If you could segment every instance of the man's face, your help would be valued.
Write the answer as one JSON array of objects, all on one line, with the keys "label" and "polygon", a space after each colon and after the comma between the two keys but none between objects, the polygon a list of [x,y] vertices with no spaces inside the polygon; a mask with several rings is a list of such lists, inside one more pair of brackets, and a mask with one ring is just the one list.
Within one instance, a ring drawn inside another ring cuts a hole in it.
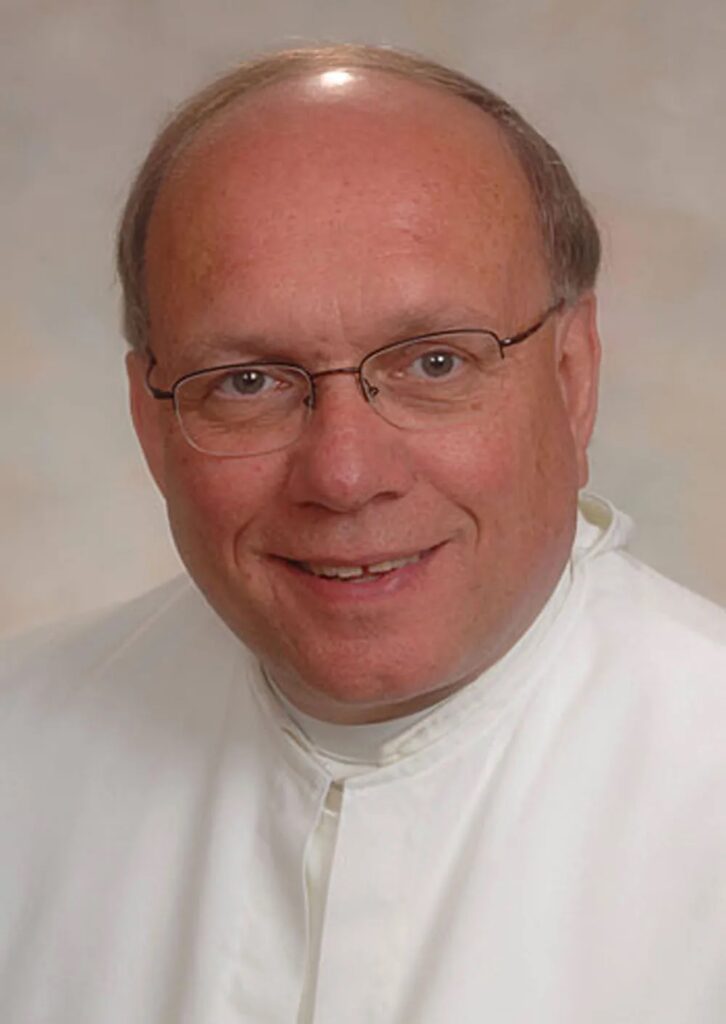
[{"label": "man's face", "polygon": [[[487,405],[469,422],[405,432],[383,421],[364,400],[353,375],[319,379],[316,407],[301,439],[283,451],[251,457],[220,458],[195,451],[183,439],[169,403],[154,403],[143,388],[144,360],[132,355],[129,364],[135,421],[152,471],[166,499],[173,535],[188,569],[221,617],[258,655],[286,694],[305,711],[329,720],[358,721],[391,717],[425,706],[474,677],[504,653],[535,618],[566,564],[574,527],[577,487],[586,477],[585,449],[591,428],[597,359],[590,303],[555,317],[502,361]],[[482,327],[507,337],[535,322],[553,300],[534,212],[524,176],[492,123],[472,106],[440,91],[379,73],[356,73],[345,85],[329,86],[316,77],[264,89],[201,134],[181,159],[158,199],[150,227],[146,264],[156,385],[166,387],[191,370],[250,359],[295,361],[313,371],[357,364],[367,352],[410,336],[458,327]],[[359,566],[419,555],[419,560],[364,583],[319,578],[301,566]]]}]

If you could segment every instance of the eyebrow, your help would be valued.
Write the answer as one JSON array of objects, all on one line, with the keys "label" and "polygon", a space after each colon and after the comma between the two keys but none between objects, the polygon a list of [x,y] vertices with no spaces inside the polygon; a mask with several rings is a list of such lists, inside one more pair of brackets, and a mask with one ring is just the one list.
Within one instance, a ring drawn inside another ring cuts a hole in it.
[{"label": "eyebrow", "polygon": [[494,330],[492,325],[497,319],[482,309],[464,305],[447,307],[441,306],[428,309],[417,308],[402,312],[392,320],[393,330],[389,332],[393,341],[456,329],[467,329]]},{"label": "eyebrow", "polygon": [[[404,340],[457,329],[476,329],[496,332],[492,325],[495,318],[486,314],[483,310],[468,306],[404,310],[396,314],[378,332],[370,332],[368,344],[362,354]],[[285,338],[281,335],[254,333],[248,334],[217,333],[190,339],[179,353],[182,357],[193,354],[196,359],[209,360],[219,363],[260,360],[276,360],[295,363],[300,362],[301,352],[292,352],[292,346],[299,343],[299,338]],[[312,344],[309,351],[314,355]]]},{"label": "eyebrow", "polygon": [[250,335],[226,333],[218,333],[197,337],[192,337],[184,346],[184,352],[227,360],[228,355],[231,359],[244,354],[252,358],[267,357],[271,349],[276,351],[285,347],[275,341],[272,345],[270,339],[262,335]]}]

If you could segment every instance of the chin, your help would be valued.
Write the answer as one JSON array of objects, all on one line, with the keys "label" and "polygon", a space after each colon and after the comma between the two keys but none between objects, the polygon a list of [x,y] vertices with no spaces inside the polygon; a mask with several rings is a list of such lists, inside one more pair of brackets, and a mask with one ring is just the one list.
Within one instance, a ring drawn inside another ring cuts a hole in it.
[{"label": "chin", "polygon": [[340,671],[341,659],[327,660],[322,668],[309,662],[303,665],[289,666],[262,657],[267,669],[288,699],[306,713],[329,721],[376,721],[408,714],[438,702],[464,683],[451,681],[451,676],[444,672],[435,672],[430,665],[417,667],[408,664],[405,671],[395,672],[391,666],[370,665],[365,671],[353,662],[347,670]]}]

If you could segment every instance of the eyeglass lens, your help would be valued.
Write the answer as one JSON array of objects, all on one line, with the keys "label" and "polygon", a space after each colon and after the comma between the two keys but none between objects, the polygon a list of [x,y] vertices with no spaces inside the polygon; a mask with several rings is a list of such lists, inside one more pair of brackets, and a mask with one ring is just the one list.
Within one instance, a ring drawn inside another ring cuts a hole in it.
[{"label": "eyeglass lens", "polygon": [[[466,419],[478,413],[502,368],[498,340],[485,332],[471,331],[410,341],[378,351],[363,361],[360,371],[365,396],[377,413],[392,425],[408,430],[423,430]],[[180,425],[188,441],[200,451],[221,456],[265,454],[293,444],[302,432],[311,410],[311,385],[309,376],[300,368],[261,363],[199,372],[181,380],[175,390],[175,406]]]}]

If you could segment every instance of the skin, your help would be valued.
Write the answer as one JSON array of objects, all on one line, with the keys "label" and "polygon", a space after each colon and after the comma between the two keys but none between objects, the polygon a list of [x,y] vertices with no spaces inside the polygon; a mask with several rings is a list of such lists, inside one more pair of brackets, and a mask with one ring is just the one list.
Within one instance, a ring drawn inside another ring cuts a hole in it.
[{"label": "skin", "polygon": [[[599,352],[592,295],[586,295],[505,356],[489,403],[473,421],[428,432],[404,432],[383,421],[363,399],[354,377],[334,376],[319,381],[317,407],[302,437],[286,450],[262,456],[220,459],[194,451],[182,438],[169,403],[153,401],[144,385],[145,359],[134,353],[127,357],[133,417],[150,469],[166,501],[174,539],[192,576],[228,626],[255,651],[288,698],[305,712],[330,721],[363,722],[397,717],[430,705],[475,678],[513,646],[541,610],[566,564],[574,534],[577,489],[587,481],[586,451],[594,420]],[[181,157],[160,194],[149,225],[147,276],[156,385],[167,388],[184,372],[248,357],[284,358],[315,370],[354,365],[373,348],[427,331],[466,326],[491,328],[506,337],[534,323],[553,300],[531,197],[524,176],[495,124],[470,104],[436,88],[379,72],[356,71],[334,86],[317,76],[267,86],[205,128]],[[322,596],[281,559],[351,565],[366,556],[408,554],[438,546],[400,585],[374,599],[354,600],[340,589]]]}]

